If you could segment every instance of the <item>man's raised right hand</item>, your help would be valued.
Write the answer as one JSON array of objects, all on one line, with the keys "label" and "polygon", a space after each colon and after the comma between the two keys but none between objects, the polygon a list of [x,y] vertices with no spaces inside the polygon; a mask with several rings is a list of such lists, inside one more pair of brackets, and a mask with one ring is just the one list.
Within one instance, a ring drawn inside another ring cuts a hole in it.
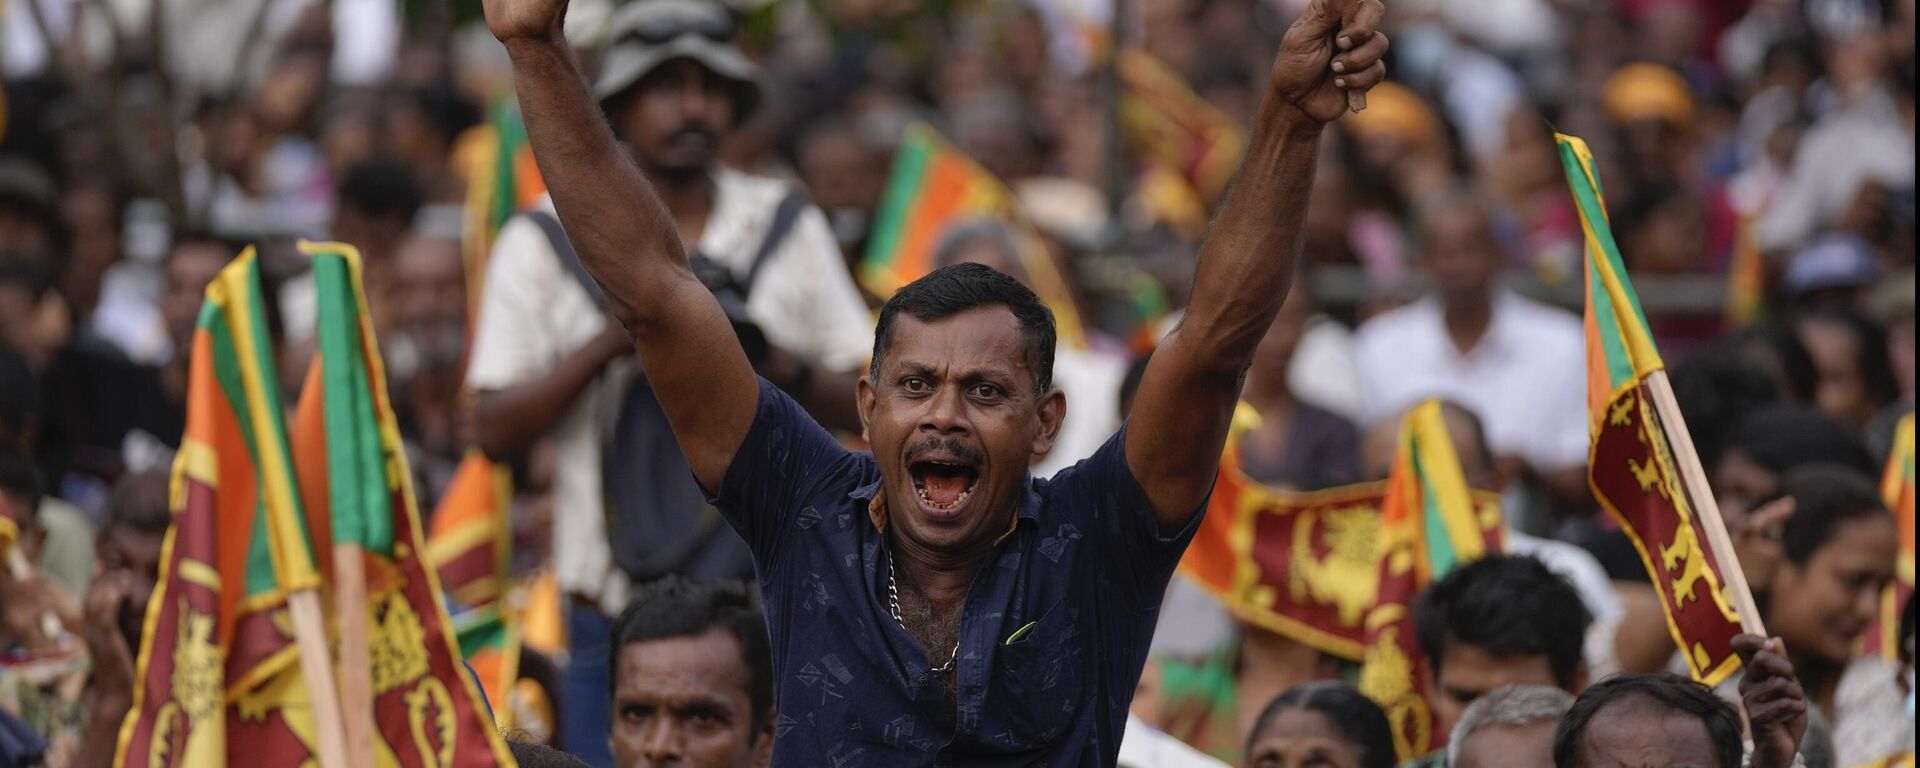
[{"label": "man's raised right hand", "polygon": [[556,40],[562,37],[562,24],[569,0],[484,0],[483,5],[486,20],[495,37],[505,44],[518,40],[541,39]]}]

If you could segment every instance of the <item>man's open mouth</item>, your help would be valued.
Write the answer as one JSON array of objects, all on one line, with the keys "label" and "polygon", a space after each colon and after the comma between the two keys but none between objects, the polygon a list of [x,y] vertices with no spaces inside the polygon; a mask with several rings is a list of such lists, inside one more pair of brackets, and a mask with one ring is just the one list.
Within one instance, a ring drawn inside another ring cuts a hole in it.
[{"label": "man's open mouth", "polygon": [[979,479],[979,471],[972,466],[938,461],[919,461],[908,465],[918,499],[930,509],[940,511],[955,510],[969,498]]}]

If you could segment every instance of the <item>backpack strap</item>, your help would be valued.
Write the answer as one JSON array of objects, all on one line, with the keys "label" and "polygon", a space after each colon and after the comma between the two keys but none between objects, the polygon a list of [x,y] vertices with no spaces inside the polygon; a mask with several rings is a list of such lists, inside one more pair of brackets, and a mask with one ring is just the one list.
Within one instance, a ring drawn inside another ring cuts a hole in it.
[{"label": "backpack strap", "polygon": [[747,275],[739,283],[743,298],[750,294],[759,273],[793,228],[799,216],[810,205],[810,201],[800,188],[790,188],[779,204],[765,236],[751,261]]},{"label": "backpack strap", "polygon": [[608,305],[607,298],[598,284],[586,270],[558,218],[551,212],[540,209],[530,209],[523,214],[541,228],[560,262],[586,291],[596,307],[606,311]]},{"label": "backpack strap", "polygon": [[[749,295],[759,274],[792,230],[799,216],[811,202],[799,188],[791,188],[779,203],[766,234],[755,253],[745,278],[737,281],[743,299]],[[596,306],[606,310],[608,303],[603,291],[586,270],[558,218],[552,213],[538,208],[523,213],[542,229],[559,260],[586,290]],[[687,252],[690,259],[706,257],[691,247]]]}]

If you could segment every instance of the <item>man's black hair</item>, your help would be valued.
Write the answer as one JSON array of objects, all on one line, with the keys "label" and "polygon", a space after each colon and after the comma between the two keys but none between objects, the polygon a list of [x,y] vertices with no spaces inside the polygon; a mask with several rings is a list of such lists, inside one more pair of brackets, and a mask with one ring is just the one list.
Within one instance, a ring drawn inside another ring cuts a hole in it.
[{"label": "man's black hair", "polygon": [[1782,393],[1797,402],[1812,403],[1817,387],[1819,374],[1811,355],[1792,328],[1780,323],[1769,323],[1733,333],[1716,343],[1704,354],[1731,359],[1740,364],[1750,364],[1745,351],[1752,347],[1764,347],[1776,358],[1786,378],[1787,392]]},{"label": "man's black hair", "polygon": [[1826,463],[1816,463],[1797,468],[1787,473],[1780,484],[1784,493],[1794,499],[1794,510],[1782,527],[1782,552],[1790,562],[1804,566],[1819,549],[1830,541],[1843,523],[1859,518],[1890,517],[1871,478],[1845,466]]},{"label": "man's black hair", "polygon": [[1615,676],[1590,687],[1580,695],[1556,728],[1553,750],[1555,768],[1572,768],[1580,764],[1587,730],[1593,719],[1606,707],[1626,700],[1659,707],[1669,712],[1699,719],[1708,732],[1719,768],[1740,768],[1744,754],[1743,729],[1740,715],[1731,704],[1716,696],[1710,689],[1689,679],[1669,674]]},{"label": "man's black hair", "polygon": [[900,289],[882,306],[876,328],[870,375],[878,379],[882,360],[890,342],[895,318],[902,313],[924,322],[937,321],[975,308],[1001,306],[1013,313],[1024,338],[1029,363],[1033,366],[1037,391],[1043,393],[1051,389],[1056,340],[1054,319],[1051,312],[1032,291],[1013,278],[989,267],[974,263],[961,263],[938,268]]},{"label": "man's black hair", "polygon": [[518,739],[509,739],[507,743],[516,763],[523,768],[589,768],[589,764],[578,757],[551,747]]},{"label": "man's black hair", "polygon": [[38,519],[34,516],[42,498],[42,487],[36,464],[18,447],[11,444],[0,444],[0,491],[21,499],[27,508],[16,513],[26,515],[27,519],[17,521],[24,527],[30,526]]},{"label": "man's black hair", "polygon": [[1855,432],[1831,417],[1809,406],[1776,404],[1755,410],[1738,430],[1727,450],[1736,451],[1769,472],[1782,475],[1796,467],[1816,463],[1838,464],[1864,474],[1874,474],[1876,463],[1864,443]]},{"label": "man's black hair", "polygon": [[357,163],[349,169],[339,189],[338,196],[341,202],[369,215],[385,219],[399,219],[411,223],[424,203],[424,196],[419,184],[408,169],[395,161],[382,158],[373,158]]},{"label": "man's black hair", "polygon": [[142,533],[164,534],[172,522],[169,508],[169,473],[158,468],[125,474],[115,483],[109,500],[107,526],[120,525]]},{"label": "man's black hair", "polygon": [[23,357],[12,351],[0,348],[0,443],[17,440],[32,427],[39,421],[40,398],[38,379]]},{"label": "man's black hair", "polygon": [[1716,466],[1741,424],[1757,409],[1780,401],[1781,395],[1774,381],[1766,374],[1741,362],[1734,355],[1709,353],[1690,357],[1670,367],[1671,384],[1681,412],[1694,438],[1696,452],[1703,465],[1709,468]]},{"label": "man's black hair", "polygon": [[1385,714],[1378,705],[1350,686],[1337,681],[1322,681],[1295,686],[1274,699],[1261,712],[1248,737],[1247,752],[1251,753],[1255,739],[1268,722],[1283,712],[1291,710],[1305,710],[1318,713],[1338,730],[1340,737],[1351,747],[1358,759],[1361,768],[1392,768],[1397,761],[1392,732]]},{"label": "man's black hair", "polygon": [[769,636],[765,618],[754,591],[744,583],[730,580],[700,584],[672,575],[640,586],[615,623],[609,661],[609,697],[617,687],[620,653],[627,645],[656,640],[701,635],[713,629],[727,630],[738,642],[750,676],[752,711],[755,724],[760,723],[773,707],[773,678]]},{"label": "man's black hair", "polygon": [[1418,642],[1437,676],[1448,646],[1468,645],[1495,657],[1546,656],[1557,684],[1571,691],[1583,660],[1584,641],[1591,617],[1575,588],[1532,556],[1494,555],[1455,568],[1420,594],[1413,609]]}]

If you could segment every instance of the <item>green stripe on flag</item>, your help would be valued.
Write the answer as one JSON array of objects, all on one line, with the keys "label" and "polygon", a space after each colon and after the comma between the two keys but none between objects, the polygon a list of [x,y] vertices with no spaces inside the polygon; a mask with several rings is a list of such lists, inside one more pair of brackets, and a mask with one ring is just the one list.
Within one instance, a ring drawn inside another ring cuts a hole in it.
[{"label": "green stripe on flag", "polygon": [[317,300],[316,332],[322,364],[323,399],[334,541],[359,544],[369,552],[391,557],[394,541],[390,495],[387,488],[386,467],[362,341],[359,306],[345,257],[337,253],[315,254],[314,265]]},{"label": "green stripe on flag", "polygon": [[518,198],[516,159],[527,138],[523,121],[519,117],[510,98],[502,97],[494,102],[492,120],[496,138],[495,176],[489,218],[490,230],[496,232],[517,212]]},{"label": "green stripe on flag", "polygon": [[261,456],[257,436],[247,406],[247,394],[239,367],[239,356],[235,348],[224,306],[210,301],[203,304],[198,326],[208,334],[212,371],[223,396],[223,405],[228,408],[239,430],[254,471],[255,487],[253,522],[246,561],[245,592],[248,598],[273,591],[278,585],[268,539],[265,498],[260,485]]},{"label": "green stripe on flag", "polygon": [[916,127],[909,130],[898,151],[876,217],[874,228],[862,265],[862,271],[869,274],[892,268],[898,256],[897,252],[915,204],[922,193],[926,173],[939,147],[924,127]]},{"label": "green stripe on flag", "polygon": [[1415,479],[1420,495],[1420,506],[1427,558],[1431,572],[1431,578],[1438,579],[1457,565],[1459,557],[1447,527],[1439,495],[1431,482],[1421,457],[1419,439],[1416,435],[1412,448],[1412,462]]}]

